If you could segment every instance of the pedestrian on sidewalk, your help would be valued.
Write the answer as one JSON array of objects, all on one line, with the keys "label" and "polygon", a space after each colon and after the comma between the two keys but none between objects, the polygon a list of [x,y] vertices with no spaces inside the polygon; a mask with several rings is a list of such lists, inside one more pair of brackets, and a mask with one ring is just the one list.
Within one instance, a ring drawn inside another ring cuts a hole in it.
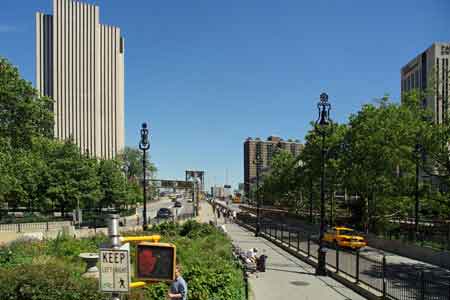
[{"label": "pedestrian on sidewalk", "polygon": [[235,222],[237,215],[236,211],[234,209],[232,212],[232,222]]},{"label": "pedestrian on sidewalk", "polygon": [[182,271],[182,268],[180,264],[177,264],[175,272],[176,277],[174,281],[172,283],[169,290],[168,294],[168,298],[171,300],[186,300],[187,298],[187,294],[188,290],[187,285],[185,281],[181,275]]}]

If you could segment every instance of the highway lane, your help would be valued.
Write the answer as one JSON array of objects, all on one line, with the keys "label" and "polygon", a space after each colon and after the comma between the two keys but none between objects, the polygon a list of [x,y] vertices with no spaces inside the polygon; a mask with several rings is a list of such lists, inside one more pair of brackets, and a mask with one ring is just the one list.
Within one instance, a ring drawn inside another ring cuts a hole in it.
[{"label": "highway lane", "polygon": [[[156,218],[157,213],[159,209],[164,208],[169,208],[174,216],[177,215],[193,213],[193,207],[192,203],[188,201],[188,198],[181,198],[177,200],[181,202],[182,206],[183,207],[177,208],[174,207],[174,202],[167,197],[162,197],[159,201],[153,202],[147,202],[147,216],[151,219]],[[143,217],[143,207],[138,209],[138,216],[141,221]]]}]

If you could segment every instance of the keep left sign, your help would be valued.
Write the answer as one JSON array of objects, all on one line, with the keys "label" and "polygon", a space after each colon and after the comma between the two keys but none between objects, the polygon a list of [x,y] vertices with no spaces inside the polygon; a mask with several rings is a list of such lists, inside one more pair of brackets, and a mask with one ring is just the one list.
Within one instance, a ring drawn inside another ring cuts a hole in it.
[{"label": "keep left sign", "polygon": [[129,292],[130,286],[130,264],[129,251],[125,250],[111,249],[100,249],[100,276],[99,281],[100,287],[100,291],[104,292],[108,292],[125,293]]}]

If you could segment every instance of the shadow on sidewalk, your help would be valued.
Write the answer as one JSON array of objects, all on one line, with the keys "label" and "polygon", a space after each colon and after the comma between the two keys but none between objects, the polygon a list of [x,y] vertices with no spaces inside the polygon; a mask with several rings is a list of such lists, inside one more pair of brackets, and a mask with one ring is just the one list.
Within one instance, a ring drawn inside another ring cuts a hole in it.
[{"label": "shadow on sidewalk", "polygon": [[297,274],[310,275],[315,276],[315,274],[310,272],[293,271],[281,269],[268,267],[267,266],[266,270],[277,271],[282,272],[293,273]]}]

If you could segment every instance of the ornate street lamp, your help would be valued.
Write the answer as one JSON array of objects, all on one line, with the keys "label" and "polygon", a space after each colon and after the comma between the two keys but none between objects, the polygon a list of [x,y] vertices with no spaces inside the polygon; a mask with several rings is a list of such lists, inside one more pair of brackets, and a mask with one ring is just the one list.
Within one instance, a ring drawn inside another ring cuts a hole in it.
[{"label": "ornate street lamp", "polygon": [[416,165],[415,176],[415,220],[414,224],[415,230],[415,239],[417,240],[419,237],[419,211],[420,207],[419,198],[419,187],[420,165],[420,160],[423,159],[424,154],[423,149],[423,148],[418,142],[415,146],[414,151],[414,156]]},{"label": "ornate street lamp", "polygon": [[320,95],[320,101],[317,105],[319,114],[319,116],[315,124],[315,129],[322,138],[321,151],[321,187],[320,193],[321,193],[320,224],[319,248],[318,251],[318,263],[316,269],[316,275],[326,276],[326,251],[323,239],[324,235],[325,227],[324,221],[325,217],[325,197],[324,192],[325,170],[325,139],[328,126],[332,123],[329,117],[331,106],[328,100],[328,96],[325,92]]},{"label": "ornate street lamp", "polygon": [[147,190],[146,169],[146,152],[149,148],[150,147],[149,140],[148,136],[149,132],[147,128],[147,123],[143,122],[140,132],[141,136],[141,139],[139,145],[139,149],[143,151],[143,230],[146,230],[147,226]]},{"label": "ornate street lamp", "polygon": [[255,237],[258,237],[260,232],[260,204],[259,187],[260,167],[261,161],[261,157],[260,153],[257,153],[256,156],[256,160],[253,161],[254,164],[256,164],[256,183],[257,187],[256,194],[257,214],[257,220],[256,224]]}]

